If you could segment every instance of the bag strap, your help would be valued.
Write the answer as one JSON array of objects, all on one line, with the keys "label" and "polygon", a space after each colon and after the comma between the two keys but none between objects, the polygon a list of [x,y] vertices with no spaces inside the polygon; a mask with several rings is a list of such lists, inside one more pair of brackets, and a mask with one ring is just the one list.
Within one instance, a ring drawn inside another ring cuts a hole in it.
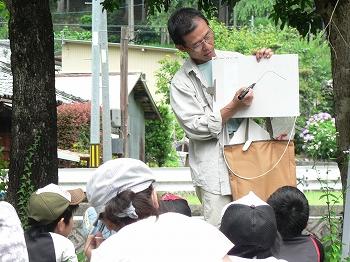
[{"label": "bag strap", "polygon": [[[225,153],[223,153],[225,162],[229,170],[236,176],[242,179],[249,180],[250,180],[262,177],[269,173],[269,172],[277,166],[285,154],[287,150],[290,143],[293,131],[295,127],[297,117],[295,117],[294,121],[293,126],[289,135],[289,139],[287,144],[281,156],[273,166],[267,171],[257,176],[253,177],[250,178],[241,176],[233,171],[230,167],[226,159]],[[267,129],[271,128],[270,129],[271,133],[269,131],[270,135],[271,138],[272,134],[272,128],[271,121],[270,117],[268,117],[269,121],[269,125],[266,121]],[[248,136],[248,130],[246,127],[246,136]],[[248,127],[249,120],[248,118],[247,121],[247,125]],[[271,140],[275,140],[273,138],[273,136]],[[267,126],[270,125],[270,127]],[[267,121],[267,118],[266,119]]]}]

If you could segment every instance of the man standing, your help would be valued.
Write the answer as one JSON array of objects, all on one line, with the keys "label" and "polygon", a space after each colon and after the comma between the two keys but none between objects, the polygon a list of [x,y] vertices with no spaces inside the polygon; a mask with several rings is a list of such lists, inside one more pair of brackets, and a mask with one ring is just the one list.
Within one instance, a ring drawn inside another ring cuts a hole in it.
[{"label": "man standing", "polygon": [[[244,87],[237,91],[231,102],[219,111],[213,111],[213,98],[208,88],[213,86],[212,71],[212,57],[222,58],[242,55],[238,53],[219,51],[214,49],[214,33],[209,26],[209,22],[203,14],[194,8],[184,8],[173,13],[168,22],[168,31],[177,48],[181,51],[188,53],[190,57],[175,75],[171,83],[170,102],[177,119],[189,138],[189,163],[193,182],[196,189],[196,193],[203,206],[204,219],[216,227],[220,227],[221,215],[221,208],[232,201],[228,170],[223,157],[223,146],[229,142],[229,124],[235,131],[239,123],[234,119],[230,119],[238,110],[251,105],[253,98],[253,93],[251,89],[241,101],[237,97],[246,88]],[[259,62],[262,57],[269,58],[273,53],[271,49],[264,48],[253,52]]]}]

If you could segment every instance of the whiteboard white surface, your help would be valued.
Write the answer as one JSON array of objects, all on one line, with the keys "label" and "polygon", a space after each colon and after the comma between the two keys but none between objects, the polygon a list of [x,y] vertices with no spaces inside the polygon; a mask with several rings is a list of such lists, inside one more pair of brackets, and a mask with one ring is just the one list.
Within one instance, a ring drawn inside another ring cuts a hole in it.
[{"label": "whiteboard white surface", "polygon": [[254,89],[254,98],[251,106],[239,110],[232,118],[257,117],[274,117],[299,116],[299,81],[298,58],[298,54],[287,54],[285,55],[274,55],[268,59],[263,59],[258,63],[255,56],[242,56],[231,58],[213,59],[213,77],[215,85],[214,110],[219,110],[228,104],[233,98],[237,90],[255,83]]}]

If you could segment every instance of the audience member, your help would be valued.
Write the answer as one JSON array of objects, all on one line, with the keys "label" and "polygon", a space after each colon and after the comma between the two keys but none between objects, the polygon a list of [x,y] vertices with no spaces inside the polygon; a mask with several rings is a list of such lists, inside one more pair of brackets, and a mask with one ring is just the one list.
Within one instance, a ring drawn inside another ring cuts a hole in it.
[{"label": "audience member", "polygon": [[285,259],[291,262],[324,262],[324,249],[322,243],[314,236],[310,234],[302,234],[303,230],[307,227],[309,216],[309,204],[307,199],[303,193],[298,188],[290,186],[284,186],[275,191],[269,198],[267,202],[275,211],[277,223],[277,228],[282,236],[284,243],[277,257]]},{"label": "audience member", "polygon": [[234,246],[228,253],[231,260],[234,261],[244,261],[246,260],[241,258],[251,259],[259,259],[259,261],[279,261],[274,257],[279,251],[282,244],[282,240],[277,231],[277,227],[276,220],[273,208],[271,207],[252,192],[249,193],[249,194],[235,201],[230,203],[224,207],[222,212],[223,214],[220,229],[232,242]]},{"label": "audience member", "polygon": [[4,201],[0,201],[0,237],[0,262],[28,262],[28,255],[22,227],[16,211],[12,205]]},{"label": "audience member", "polygon": [[67,238],[72,229],[74,223],[73,218],[75,211],[79,208],[79,203],[84,200],[85,194],[81,188],[67,191],[54,184],[51,184],[39,189],[31,195],[28,201],[28,222],[31,227],[28,231],[24,233],[30,262],[50,262],[54,261],[58,262],[65,261],[78,262],[73,243]]},{"label": "audience member", "polygon": [[82,225],[83,229],[83,233],[85,240],[88,235],[92,234],[96,234],[97,232],[101,232],[103,237],[103,238],[107,238],[115,233],[115,231],[111,231],[107,229],[107,228],[102,221],[98,219],[96,211],[94,207],[90,207],[84,212]]},{"label": "audience member", "polygon": [[159,214],[159,204],[156,190],[152,187],[156,177],[147,165],[139,160],[128,158],[121,158],[108,161],[101,165],[91,177],[87,183],[86,191],[89,202],[95,209],[100,220],[106,225],[109,230],[113,230],[117,232],[105,240],[101,239],[102,235],[99,231],[96,235],[89,235],[84,249],[87,258],[92,262],[100,261],[105,262],[127,261],[132,262],[195,261],[230,261],[226,253],[234,246],[219,230],[202,220],[191,218],[181,214],[170,212]]},{"label": "audience member", "polygon": [[170,212],[174,212],[186,215],[187,216],[191,217],[191,210],[186,199],[180,197],[171,193],[166,193],[159,197],[159,211],[162,213]]}]

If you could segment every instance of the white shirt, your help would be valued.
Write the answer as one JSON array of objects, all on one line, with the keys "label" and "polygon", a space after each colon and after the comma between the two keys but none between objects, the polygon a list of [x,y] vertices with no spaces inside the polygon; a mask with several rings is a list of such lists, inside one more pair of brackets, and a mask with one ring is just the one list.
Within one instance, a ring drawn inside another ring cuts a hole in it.
[{"label": "white shirt", "polygon": [[[227,126],[222,124],[222,118],[219,110],[214,112],[213,109],[213,98],[211,94],[207,93],[208,84],[200,69],[190,57],[178,71],[172,80],[170,92],[170,103],[175,114],[180,124],[189,138],[189,163],[193,182],[195,186],[199,186],[204,190],[214,194],[231,195],[231,190],[229,180],[228,170],[224,160],[223,153],[224,145],[229,143],[229,136]],[[241,54],[232,52],[227,52],[215,50],[216,58],[224,58],[241,56]]]},{"label": "white shirt", "polygon": [[235,256],[229,256],[229,257],[232,261],[233,262],[247,262],[251,260],[258,260],[264,262],[289,262],[287,261],[282,259],[278,259],[274,257],[270,257],[263,259],[252,258],[252,259],[247,258],[243,258]]},{"label": "white shirt", "polygon": [[26,244],[21,223],[15,210],[12,205],[4,201],[0,201],[0,262],[10,262],[14,261],[19,262],[29,262]]},{"label": "white shirt", "polygon": [[78,262],[77,255],[76,257],[75,249],[74,245],[68,238],[58,234],[50,232],[54,245],[56,260],[56,262],[63,262],[67,261],[72,262]]},{"label": "white shirt", "polygon": [[158,220],[153,216],[136,222],[126,226],[103,242],[98,248],[92,251],[91,262],[169,262],[206,261],[210,262],[221,261],[228,251],[234,246],[218,229],[204,221],[196,218],[188,217],[182,214],[170,212],[160,215]]}]

